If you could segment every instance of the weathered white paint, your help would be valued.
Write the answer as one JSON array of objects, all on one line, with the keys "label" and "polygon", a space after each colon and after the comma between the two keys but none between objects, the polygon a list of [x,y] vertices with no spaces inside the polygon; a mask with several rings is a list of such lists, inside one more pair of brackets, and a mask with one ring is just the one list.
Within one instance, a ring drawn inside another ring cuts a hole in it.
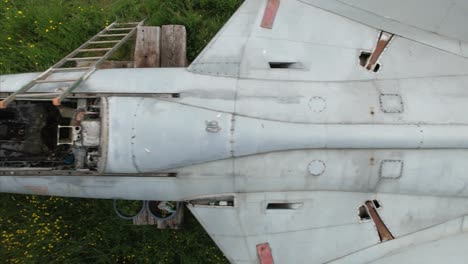
[{"label": "weathered white paint", "polygon": [[[460,0],[363,1],[347,0],[282,0],[272,29],[260,28],[266,0],[250,0],[245,3],[188,69],[122,69],[100,70],[76,90],[76,94],[95,93],[104,95],[103,121],[102,152],[106,154],[98,176],[0,176],[0,191],[84,197],[156,200],[189,200],[206,195],[233,194],[236,202],[234,207],[189,207],[232,263],[257,263],[256,244],[268,242],[276,263],[360,263],[463,262],[466,257],[462,245],[467,243],[468,185],[468,64],[468,36],[465,29],[467,6]],[[381,244],[373,221],[360,221],[357,209],[367,201],[375,199],[382,205],[376,210],[396,239]],[[382,66],[378,72],[369,72],[358,64],[361,51],[372,51],[381,30],[396,34],[377,62]],[[15,91],[38,74],[0,75],[0,92]],[[295,209],[266,210],[268,203],[285,203],[295,204]],[[177,177],[147,177],[143,172],[176,172]],[[270,68],[269,62],[295,62],[291,69]],[[57,86],[40,84],[34,91],[39,92],[53,91]],[[177,94],[181,97],[156,97],[162,94]],[[324,168],[318,166],[313,161],[323,162]],[[128,173],[118,177],[110,173]]]}]

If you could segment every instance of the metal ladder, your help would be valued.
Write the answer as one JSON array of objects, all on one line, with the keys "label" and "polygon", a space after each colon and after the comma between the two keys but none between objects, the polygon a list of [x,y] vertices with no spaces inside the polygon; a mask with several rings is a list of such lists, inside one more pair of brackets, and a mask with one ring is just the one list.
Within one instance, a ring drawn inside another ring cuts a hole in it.
[{"label": "metal ladder", "polygon": [[[47,70],[13,93],[0,101],[0,109],[6,108],[8,104],[16,99],[29,100],[52,100],[53,104],[57,106],[76,88],[84,81],[107,59],[127,40],[135,33],[138,27],[142,25],[144,21],[138,22],[120,23],[114,22],[86,42]],[[38,84],[43,84],[45,83],[63,83],[64,87],[53,92],[37,93],[28,93],[29,90]],[[47,79],[55,73],[66,73],[68,72],[77,72],[82,74],[78,77],[73,79]],[[91,65],[84,67],[62,67],[69,62],[76,62],[79,61],[91,61]],[[81,57],[77,56],[84,52],[89,53],[93,53],[106,52],[101,57],[100,55],[85,57]],[[105,45],[113,44],[109,47],[92,47],[95,45]],[[120,36],[120,39],[115,39],[109,40],[109,38],[116,38]]]}]

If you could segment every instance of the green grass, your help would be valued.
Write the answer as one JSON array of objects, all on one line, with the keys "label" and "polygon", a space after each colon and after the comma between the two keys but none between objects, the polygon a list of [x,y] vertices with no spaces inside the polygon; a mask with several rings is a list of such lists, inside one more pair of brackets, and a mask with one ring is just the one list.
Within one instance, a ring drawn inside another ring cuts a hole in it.
[{"label": "green grass", "polygon": [[[227,263],[227,261],[195,219],[188,212],[184,230],[158,230],[153,226],[133,226],[130,222],[119,219],[112,210],[112,201],[0,194],[0,255],[3,262],[10,263],[217,263]],[[193,60],[241,3],[241,0],[143,0],[139,1],[121,0],[24,0],[20,1],[0,0],[0,74],[41,71],[49,67],[113,21],[136,21],[146,18],[146,25],[182,24],[186,26],[188,35],[187,46],[189,60]],[[129,49],[122,49],[120,56]]]},{"label": "green grass", "polygon": [[0,74],[36,71],[43,71],[76,48],[81,44],[113,21],[138,21],[144,19],[147,25],[181,24],[186,26],[188,36],[187,45],[187,55],[189,60],[193,60],[243,1],[239,0],[145,0],[138,1],[122,0],[100,0],[96,1],[74,0],[28,0],[20,1],[0,0]]},{"label": "green grass", "polygon": [[113,210],[112,201],[104,200],[16,195],[2,194],[0,198],[0,257],[7,263],[182,263],[186,264],[203,263],[227,263],[225,258],[193,216],[189,213],[185,216],[184,230],[158,230],[153,226],[135,226],[129,221],[123,220],[117,217]]}]

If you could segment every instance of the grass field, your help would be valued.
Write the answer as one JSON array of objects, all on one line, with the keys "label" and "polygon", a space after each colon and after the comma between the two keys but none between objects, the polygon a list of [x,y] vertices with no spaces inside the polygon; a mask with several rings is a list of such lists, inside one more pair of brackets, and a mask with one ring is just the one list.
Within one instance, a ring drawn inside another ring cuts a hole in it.
[{"label": "grass field", "polygon": [[[185,229],[180,231],[158,230],[151,226],[133,226],[130,222],[119,219],[113,212],[112,201],[83,199],[0,194],[0,255],[2,262],[13,263],[227,263],[225,258],[195,219],[189,213],[186,219]],[[146,18],[146,25],[181,24],[186,25],[188,36],[188,60],[194,59],[201,50],[237,8],[242,0],[142,0],[138,1],[122,0],[24,0],[20,1],[0,0],[0,74],[41,71],[47,68],[113,21],[136,21]]]},{"label": "grass field", "polygon": [[241,0],[139,0],[122,0],[26,0],[22,1],[0,0],[0,74],[34,71],[40,71],[48,68],[55,62],[76,48],[82,43],[113,21],[138,21],[146,18],[146,25],[181,24],[186,26],[188,35],[188,56],[191,61],[211,39],[242,2]]}]

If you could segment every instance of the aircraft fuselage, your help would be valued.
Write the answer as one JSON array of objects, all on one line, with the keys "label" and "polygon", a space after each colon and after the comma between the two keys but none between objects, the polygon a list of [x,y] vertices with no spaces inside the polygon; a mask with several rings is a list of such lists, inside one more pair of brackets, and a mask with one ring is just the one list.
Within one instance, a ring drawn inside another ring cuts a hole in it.
[{"label": "aircraft fuselage", "polygon": [[[35,193],[66,196],[155,200],[184,200],[199,196],[241,192],[282,191],[341,191],[450,196],[467,196],[465,188],[468,151],[468,117],[463,114],[468,93],[459,84],[468,81],[466,77],[423,78],[416,80],[391,80],[324,83],[242,79],[194,74],[183,69],[118,69],[99,71],[77,90],[72,101],[98,99],[99,117],[91,125],[99,128],[87,133],[90,128],[76,123],[69,125],[81,127],[77,137],[68,144],[75,157],[75,164],[64,171],[52,167],[2,168],[5,176],[0,177],[0,192]],[[29,80],[34,74],[2,76],[2,86],[13,90]],[[78,159],[78,154],[89,160],[89,147],[82,142],[91,142],[94,168],[89,168],[86,161]],[[56,87],[43,85],[36,88],[38,92],[48,92]]]}]

